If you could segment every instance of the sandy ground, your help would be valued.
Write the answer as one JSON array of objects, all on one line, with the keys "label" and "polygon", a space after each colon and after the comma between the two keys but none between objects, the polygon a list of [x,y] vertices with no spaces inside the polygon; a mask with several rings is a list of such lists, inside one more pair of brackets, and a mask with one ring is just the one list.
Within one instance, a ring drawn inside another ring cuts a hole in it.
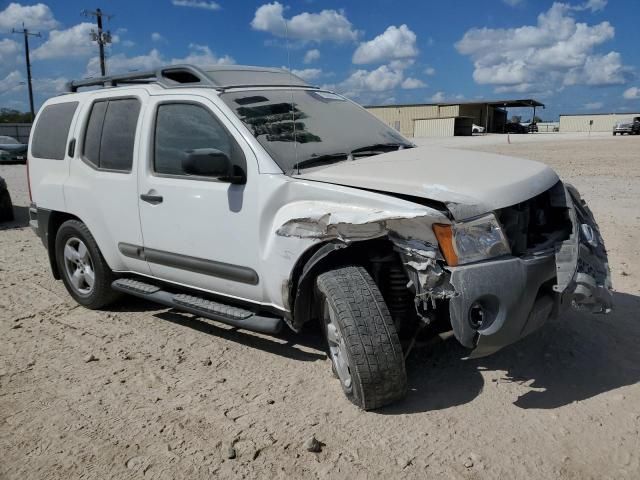
[{"label": "sandy ground", "polygon": [[[299,336],[284,334],[277,338],[241,332],[129,298],[109,311],[94,312],[78,307],[50,275],[45,250],[26,224],[25,166],[0,166],[0,175],[6,178],[17,207],[18,220],[0,232],[0,478],[297,478],[630,479],[640,478],[640,228],[640,137],[530,135],[507,144],[503,136],[439,140],[452,146],[480,149],[545,161],[581,190],[597,216],[610,252],[617,308],[609,317],[572,313],[552,323],[526,339],[484,360],[460,361],[464,351],[452,340],[413,352],[408,362],[410,392],[404,402],[370,414],[360,411],[343,398],[338,382],[333,379],[321,344],[312,332]],[[321,453],[306,452],[302,443],[312,435],[325,444]],[[230,445],[235,448],[237,458],[227,458]],[[85,362],[90,354],[98,360]]]}]

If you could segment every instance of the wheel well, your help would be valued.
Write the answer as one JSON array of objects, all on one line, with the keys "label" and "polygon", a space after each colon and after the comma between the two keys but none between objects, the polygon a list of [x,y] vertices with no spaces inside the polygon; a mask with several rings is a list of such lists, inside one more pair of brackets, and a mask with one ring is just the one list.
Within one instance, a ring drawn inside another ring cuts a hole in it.
[{"label": "wheel well", "polygon": [[77,217],[65,212],[51,211],[46,226],[46,235],[47,249],[52,273],[55,279],[61,279],[56,260],[55,244],[57,232],[61,225],[68,220],[75,220],[82,221]]},{"label": "wheel well", "polygon": [[385,259],[393,260],[399,258],[397,253],[393,249],[393,244],[387,239],[374,239],[347,244],[340,242],[329,242],[315,246],[303,254],[295,265],[288,287],[289,308],[292,313],[290,325],[297,331],[307,322],[315,318],[317,311],[317,306],[314,300],[316,278],[322,273],[335,268],[348,265],[361,265],[370,272],[375,280],[376,279],[374,263],[378,260]]}]

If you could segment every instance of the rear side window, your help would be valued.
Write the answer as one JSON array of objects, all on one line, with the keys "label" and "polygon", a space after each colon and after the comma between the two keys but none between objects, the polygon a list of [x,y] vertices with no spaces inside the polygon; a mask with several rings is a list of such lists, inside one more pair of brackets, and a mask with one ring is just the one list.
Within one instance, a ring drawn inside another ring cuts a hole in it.
[{"label": "rear side window", "polygon": [[116,100],[99,101],[93,104],[85,134],[83,153],[84,159],[100,169],[120,171],[130,171],[132,167],[136,128],[141,105],[137,99],[114,99]]},{"label": "rear side window", "polygon": [[39,117],[35,129],[31,146],[31,154],[33,157],[58,160],[63,160],[65,156],[66,144],[72,119],[77,108],[79,102],[67,102],[57,104],[49,105],[44,108]]}]

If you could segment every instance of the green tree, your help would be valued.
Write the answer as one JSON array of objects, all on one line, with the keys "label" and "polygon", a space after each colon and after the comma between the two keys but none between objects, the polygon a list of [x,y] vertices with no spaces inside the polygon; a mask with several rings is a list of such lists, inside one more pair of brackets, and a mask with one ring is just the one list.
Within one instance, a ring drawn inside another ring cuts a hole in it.
[{"label": "green tree", "polygon": [[0,123],[31,123],[31,114],[28,112],[21,112],[17,110],[8,108],[0,108]]}]

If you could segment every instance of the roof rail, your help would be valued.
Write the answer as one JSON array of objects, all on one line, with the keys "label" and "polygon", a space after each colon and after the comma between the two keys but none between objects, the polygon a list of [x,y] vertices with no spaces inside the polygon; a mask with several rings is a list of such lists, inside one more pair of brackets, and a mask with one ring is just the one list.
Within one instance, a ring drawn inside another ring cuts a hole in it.
[{"label": "roof rail", "polygon": [[164,86],[205,86],[219,88],[203,71],[191,65],[173,65],[155,70],[137,72],[72,81],[68,82],[66,86],[68,92],[76,92],[81,88],[96,86],[107,87],[114,87],[125,84],[154,83],[158,83]]}]

